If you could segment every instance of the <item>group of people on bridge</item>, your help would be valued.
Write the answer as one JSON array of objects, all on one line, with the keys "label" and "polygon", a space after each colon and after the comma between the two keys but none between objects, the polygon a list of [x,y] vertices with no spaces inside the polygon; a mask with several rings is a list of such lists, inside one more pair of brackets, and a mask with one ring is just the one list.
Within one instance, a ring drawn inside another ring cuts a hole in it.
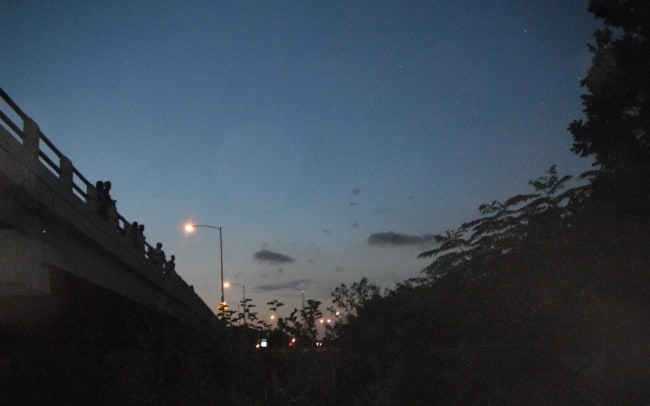
[{"label": "group of people on bridge", "polygon": [[149,261],[157,267],[161,269],[165,275],[171,276],[175,275],[175,256],[171,255],[169,260],[166,259],[165,253],[162,249],[162,243],[158,242],[154,249],[149,249],[147,257]]},{"label": "group of people on bridge", "polygon": [[161,270],[166,276],[175,276],[175,257],[173,254],[167,261],[165,253],[162,249],[162,243],[158,242],[154,248],[146,243],[144,233],[145,226],[136,222],[129,224],[126,221],[123,228],[119,226],[118,215],[116,209],[116,200],[112,199],[110,194],[111,186],[111,181],[97,181],[95,186],[97,195],[97,213],[99,217],[108,222],[113,222],[120,231],[123,236],[129,235],[133,246],[148,259],[148,261]]}]

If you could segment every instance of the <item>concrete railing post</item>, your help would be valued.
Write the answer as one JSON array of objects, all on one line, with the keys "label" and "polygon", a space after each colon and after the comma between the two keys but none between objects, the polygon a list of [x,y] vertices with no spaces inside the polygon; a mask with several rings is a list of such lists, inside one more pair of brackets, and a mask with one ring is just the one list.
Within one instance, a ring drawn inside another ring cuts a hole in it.
[{"label": "concrete railing post", "polygon": [[119,228],[119,219],[115,204],[111,202],[108,202],[108,221],[111,226],[114,226]]},{"label": "concrete railing post", "polygon": [[26,117],[23,124],[23,131],[24,135],[23,140],[23,148],[24,158],[31,162],[38,160],[39,154],[39,148],[40,130],[36,122],[30,118]]},{"label": "concrete railing post", "polygon": [[61,156],[59,165],[60,175],[60,180],[61,184],[67,192],[72,192],[73,184],[73,166],[71,160],[64,156]]}]

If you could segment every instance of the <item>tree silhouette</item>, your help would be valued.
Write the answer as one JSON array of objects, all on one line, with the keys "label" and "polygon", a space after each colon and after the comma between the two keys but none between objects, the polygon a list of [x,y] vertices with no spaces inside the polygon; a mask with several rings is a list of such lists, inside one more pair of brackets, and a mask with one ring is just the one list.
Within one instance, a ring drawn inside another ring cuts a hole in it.
[{"label": "tree silhouette", "polygon": [[334,325],[326,324],[326,336],[327,340],[334,340],[339,336],[344,325],[354,318],[361,309],[371,303],[371,301],[380,297],[380,287],[374,283],[369,281],[367,277],[363,276],[359,281],[355,281],[349,288],[345,283],[342,283],[331,293],[333,306],[328,307],[327,310],[332,314],[334,321]]},{"label": "tree silhouette", "polygon": [[359,308],[364,306],[369,301],[380,295],[380,287],[369,281],[367,277],[363,276],[358,282],[356,281],[348,288],[345,283],[341,283],[332,293],[333,298],[332,302],[338,309],[343,310],[346,314],[346,316],[351,316],[355,315]]},{"label": "tree silhouette", "polygon": [[486,273],[496,271],[491,265],[498,259],[514,250],[524,249],[527,243],[540,244],[543,239],[557,237],[558,228],[571,227],[571,220],[575,215],[580,203],[588,193],[588,186],[582,186],[562,191],[563,187],[573,177],[569,176],[559,177],[554,164],[544,176],[528,183],[536,189],[534,193],[516,195],[502,202],[496,200],[489,204],[482,204],[478,209],[483,216],[478,219],[462,224],[458,229],[434,236],[435,241],[440,244],[437,248],[420,253],[419,258],[435,257],[435,261],[425,268],[425,272],[433,282],[448,275],[458,278],[481,277]]},{"label": "tree silhouette", "polygon": [[587,75],[580,83],[589,91],[582,98],[586,119],[572,122],[569,128],[574,138],[573,151],[585,157],[595,155],[596,162],[606,169],[615,170],[630,167],[647,169],[650,161],[650,78],[647,74],[650,70],[650,3],[644,0],[591,0],[589,10],[598,18],[602,18],[606,27],[595,32],[595,43],[588,46],[593,56],[592,65]]}]

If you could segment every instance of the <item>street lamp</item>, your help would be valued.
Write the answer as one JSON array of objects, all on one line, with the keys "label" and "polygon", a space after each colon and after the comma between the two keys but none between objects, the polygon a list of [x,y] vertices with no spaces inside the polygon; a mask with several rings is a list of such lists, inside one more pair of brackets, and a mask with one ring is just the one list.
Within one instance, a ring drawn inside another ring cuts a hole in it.
[{"label": "street lamp", "polygon": [[185,230],[187,234],[194,232],[196,228],[200,227],[207,228],[215,229],[219,231],[219,242],[220,264],[220,269],[221,291],[221,295],[220,308],[225,305],[224,296],[224,290],[223,267],[223,260],[222,237],[222,226],[200,225],[189,223],[185,224]]}]

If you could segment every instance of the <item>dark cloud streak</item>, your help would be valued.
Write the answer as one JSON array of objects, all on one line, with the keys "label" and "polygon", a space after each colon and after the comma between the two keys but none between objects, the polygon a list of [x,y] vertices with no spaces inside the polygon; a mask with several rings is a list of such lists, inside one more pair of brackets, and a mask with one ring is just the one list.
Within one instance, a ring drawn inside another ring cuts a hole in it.
[{"label": "dark cloud streak", "polygon": [[392,232],[380,232],[371,234],[368,237],[368,242],[370,245],[381,246],[391,245],[395,246],[410,245],[421,245],[433,241],[433,235],[421,235],[423,236],[410,235]]},{"label": "dark cloud streak", "polygon": [[294,262],[294,259],[286,255],[268,250],[264,249],[258,251],[253,254],[254,259],[260,262],[267,262],[272,265],[276,264],[285,263],[289,263]]},{"label": "dark cloud streak", "polygon": [[290,290],[298,290],[304,287],[310,283],[312,279],[298,279],[296,280],[280,283],[265,285],[260,285],[254,288],[255,289],[263,291],[267,291]]}]

